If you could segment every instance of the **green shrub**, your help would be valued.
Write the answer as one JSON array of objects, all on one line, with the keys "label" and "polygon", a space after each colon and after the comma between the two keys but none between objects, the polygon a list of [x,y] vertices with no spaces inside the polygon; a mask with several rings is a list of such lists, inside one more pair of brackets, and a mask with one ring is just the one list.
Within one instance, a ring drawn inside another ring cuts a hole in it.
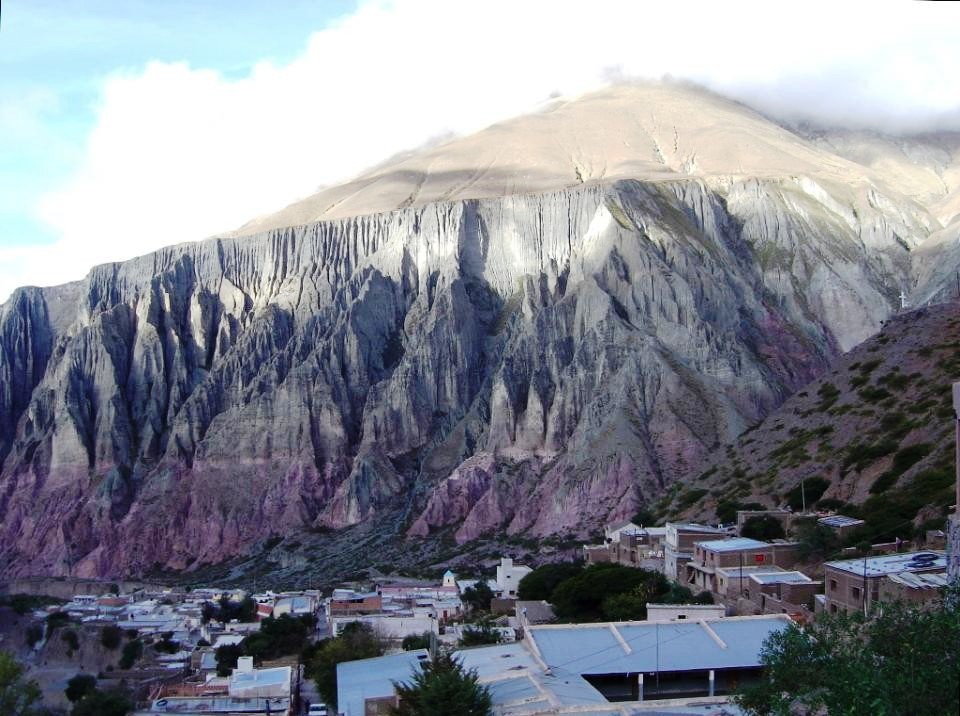
[{"label": "green shrub", "polygon": [[113,650],[117,649],[120,645],[122,640],[123,632],[120,628],[115,625],[107,625],[102,628],[100,639],[101,643],[106,649]]},{"label": "green shrub", "polygon": [[785,537],[785,533],[781,522],[775,517],[768,515],[757,515],[751,517],[746,520],[741,531],[741,536],[764,541],[768,541]]},{"label": "green shrub", "polygon": [[126,644],[123,649],[121,657],[118,664],[121,669],[130,669],[141,656],[143,651],[143,643],[138,639],[134,639]]},{"label": "green shrub", "polygon": [[808,508],[814,505],[826,491],[830,486],[830,481],[820,476],[813,476],[802,481],[787,493],[787,503],[794,510],[801,509],[805,503]]}]

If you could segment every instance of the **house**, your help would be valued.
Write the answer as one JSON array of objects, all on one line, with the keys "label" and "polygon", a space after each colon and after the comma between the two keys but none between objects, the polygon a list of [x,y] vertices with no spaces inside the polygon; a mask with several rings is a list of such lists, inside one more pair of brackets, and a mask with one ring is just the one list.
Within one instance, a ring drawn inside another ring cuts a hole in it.
[{"label": "house", "polygon": [[503,598],[516,598],[517,594],[517,589],[522,578],[531,572],[532,568],[522,565],[514,565],[512,558],[502,557],[500,565],[498,565],[496,575],[496,581],[499,586],[499,595]]},{"label": "house", "polygon": [[828,562],[824,564],[824,597],[817,605],[829,613],[867,611],[880,600],[880,588],[884,578],[907,573],[920,574],[944,571],[947,565],[944,552],[928,551],[920,552],[885,554],[881,556]]},{"label": "house", "polygon": [[621,521],[607,524],[604,529],[605,542],[616,542],[620,540],[622,534],[628,533],[634,534],[640,531],[641,527],[629,520]]},{"label": "house", "polygon": [[815,598],[823,589],[823,582],[816,581],[799,571],[781,571],[751,574],[746,582],[746,599],[759,614],[773,614],[780,613],[800,616],[805,620],[812,618]]},{"label": "house", "polygon": [[607,562],[612,562],[628,566],[652,568],[662,571],[662,563],[651,564],[651,560],[663,560],[666,527],[650,527],[631,530],[624,528],[615,532],[615,536],[602,545],[584,545],[584,557],[588,564]]},{"label": "house", "polygon": [[752,574],[772,573],[785,571],[780,568],[772,565],[768,566],[762,565],[739,565],[732,567],[720,567],[715,570],[717,588],[714,597],[719,600],[734,603],[739,599],[747,596],[747,582]]},{"label": "house", "polygon": [[742,537],[694,543],[693,558],[685,564],[685,571],[681,573],[679,581],[701,591],[705,590],[717,594],[719,587],[716,577],[716,571],[718,567],[728,568],[743,565],[753,565],[791,567],[797,560],[797,543],[783,541],[767,542]]},{"label": "house", "polygon": [[818,519],[818,524],[825,526],[833,530],[841,540],[846,538],[851,531],[865,524],[864,520],[837,514]]},{"label": "house", "polygon": [[664,549],[664,573],[667,578],[679,582],[679,576],[685,574],[685,565],[693,559],[694,543],[714,537],[719,538],[726,535],[726,530],[692,523],[668,523],[665,528]]},{"label": "house", "polygon": [[382,611],[383,601],[382,596],[378,591],[361,593],[348,589],[335,589],[329,601],[328,608],[328,613],[331,617],[338,614],[370,614]]}]

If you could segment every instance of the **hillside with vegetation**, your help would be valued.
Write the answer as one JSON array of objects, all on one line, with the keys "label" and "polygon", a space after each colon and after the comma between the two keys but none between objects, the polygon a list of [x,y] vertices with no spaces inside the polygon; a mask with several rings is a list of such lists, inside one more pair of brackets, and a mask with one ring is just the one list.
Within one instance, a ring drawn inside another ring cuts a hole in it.
[{"label": "hillside with vegetation", "polygon": [[840,358],[822,377],[800,390],[779,409],[714,454],[703,471],[675,487],[651,509],[661,519],[688,518],[732,522],[738,508],[775,507],[830,509],[867,520],[855,537],[860,542],[920,537],[927,529],[940,529],[954,501],[954,430],[951,385],[960,378],[960,305],[953,303],[903,312],[889,320],[880,332]]}]

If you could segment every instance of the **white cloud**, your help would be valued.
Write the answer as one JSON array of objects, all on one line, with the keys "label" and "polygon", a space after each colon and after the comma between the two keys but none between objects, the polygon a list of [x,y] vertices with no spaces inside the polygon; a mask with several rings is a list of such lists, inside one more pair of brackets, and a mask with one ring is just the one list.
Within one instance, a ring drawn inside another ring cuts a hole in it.
[{"label": "white cloud", "polygon": [[604,84],[611,75],[686,77],[781,116],[905,131],[944,126],[960,127],[960,11],[934,3],[660,4],[599,0],[580,2],[495,0],[371,2],[312,38],[300,58],[284,66],[261,64],[247,77],[235,80],[184,64],[151,64],[137,73],[113,76],[105,82],[96,124],[77,175],[42,199],[38,212],[62,237],[53,247],[7,250],[0,253],[0,297],[17,284],[48,284],[79,278],[95,263],[128,258],[175,242],[199,239],[285,205],[322,185],[346,178],[400,150],[414,147],[444,132],[466,133],[532,108],[552,93],[577,94]]}]

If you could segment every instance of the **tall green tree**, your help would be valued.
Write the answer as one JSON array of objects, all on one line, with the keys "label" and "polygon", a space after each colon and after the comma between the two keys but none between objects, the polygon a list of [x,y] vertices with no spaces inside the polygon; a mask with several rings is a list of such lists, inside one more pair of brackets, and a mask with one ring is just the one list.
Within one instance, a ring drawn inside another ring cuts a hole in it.
[{"label": "tall green tree", "polygon": [[77,674],[68,681],[64,694],[71,703],[78,701],[88,694],[93,692],[96,688],[97,678],[91,674]]},{"label": "tall green tree", "polygon": [[128,693],[120,688],[116,688],[104,691],[95,689],[82,698],[73,708],[70,716],[125,716],[133,710],[134,705]]},{"label": "tall green tree", "polygon": [[785,715],[799,712],[839,714],[871,714],[875,716],[894,716],[900,714],[955,715],[960,694],[960,611],[957,598],[945,598],[921,607],[885,603],[872,615],[824,615],[805,629],[794,625],[771,636],[762,649],[761,660],[767,672],[763,681],[744,689],[738,699],[741,706],[750,713],[765,715]]},{"label": "tall green tree", "polygon": [[476,672],[464,669],[461,663],[449,655],[439,654],[432,661],[424,663],[409,683],[394,683],[399,699],[399,706],[392,709],[393,716],[448,716],[453,713],[462,716],[489,716],[492,712],[492,700],[488,689],[479,683]]},{"label": "tall green tree", "polygon": [[41,691],[35,681],[25,679],[23,667],[10,654],[0,651],[0,714],[7,716],[33,716],[40,713],[38,705],[41,699]]}]

